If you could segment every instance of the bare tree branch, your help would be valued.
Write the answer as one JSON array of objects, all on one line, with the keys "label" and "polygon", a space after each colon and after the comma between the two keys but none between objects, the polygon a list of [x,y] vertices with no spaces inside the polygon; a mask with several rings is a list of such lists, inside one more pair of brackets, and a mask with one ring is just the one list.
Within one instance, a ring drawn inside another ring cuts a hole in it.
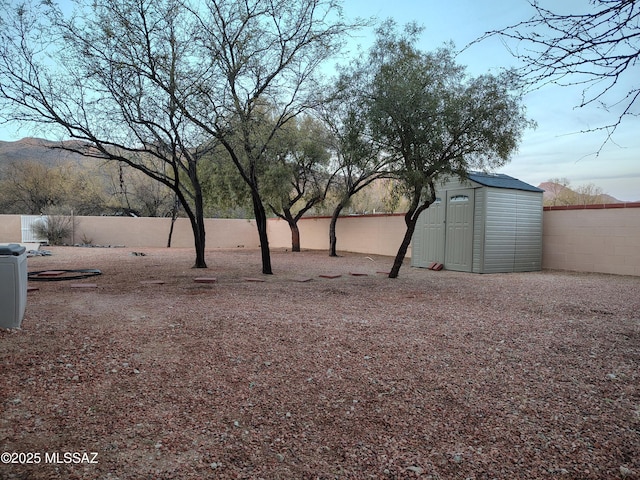
[{"label": "bare tree branch", "polygon": [[605,131],[607,135],[603,145],[610,141],[613,134],[626,117],[640,115],[637,108],[640,95],[640,3],[634,0],[589,0],[590,11],[585,13],[569,14],[556,13],[541,6],[537,0],[529,0],[530,5],[536,12],[529,19],[499,30],[490,31],[468,45],[465,49],[490,37],[500,37],[505,45],[514,56],[525,63],[518,71],[531,91],[549,84],[564,86],[579,86],[583,88],[582,98],[577,107],[596,105],[610,112],[613,117],[611,122],[584,131]]}]

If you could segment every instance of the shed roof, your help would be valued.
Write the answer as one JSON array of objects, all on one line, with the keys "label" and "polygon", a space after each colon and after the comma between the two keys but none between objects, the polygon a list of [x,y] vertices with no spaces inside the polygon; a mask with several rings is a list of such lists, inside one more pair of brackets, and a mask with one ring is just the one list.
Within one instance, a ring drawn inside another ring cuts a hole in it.
[{"label": "shed roof", "polygon": [[471,172],[468,176],[469,179],[484,186],[498,188],[512,189],[536,192],[544,192],[544,190],[521,181],[517,179],[504,174],[494,173]]}]

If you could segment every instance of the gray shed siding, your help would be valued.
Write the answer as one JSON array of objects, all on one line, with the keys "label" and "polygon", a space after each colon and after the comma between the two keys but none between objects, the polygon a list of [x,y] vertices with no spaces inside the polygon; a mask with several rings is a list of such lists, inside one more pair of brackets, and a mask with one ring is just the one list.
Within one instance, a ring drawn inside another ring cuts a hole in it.
[{"label": "gray shed siding", "polygon": [[487,206],[485,219],[486,229],[485,235],[486,243],[483,258],[483,265],[479,271],[483,273],[492,273],[513,271],[515,260],[515,248],[517,224],[517,195],[515,191],[508,190],[500,191],[493,189],[487,192]]},{"label": "gray shed siding", "polygon": [[514,267],[514,272],[538,271],[542,269],[542,241],[543,209],[543,201],[542,194],[537,194],[534,192],[518,192],[518,211],[516,233],[516,255]]},{"label": "gray shed siding", "polygon": [[473,249],[473,264],[472,272],[482,272],[483,268],[483,253],[485,249],[485,224],[484,219],[486,216],[486,191],[478,187],[475,192],[474,230]]},{"label": "gray shed siding", "polygon": [[[542,191],[534,187],[529,190],[499,186],[495,187],[483,185],[474,181],[459,182],[449,181],[438,188],[437,195],[441,200],[439,212],[447,212],[446,200],[454,191],[473,188],[473,224],[472,261],[468,269],[462,269],[455,265],[450,268],[478,273],[521,272],[542,270]],[[428,244],[435,241],[446,249],[455,249],[460,247],[451,244],[450,239],[446,237],[447,227],[434,231],[435,213],[428,210],[422,216],[416,229],[411,265],[425,267],[435,261],[441,262],[448,268],[445,257],[433,253],[441,251],[441,247],[435,249]],[[498,179],[509,183],[510,177]],[[517,184],[526,185],[512,178]]]},{"label": "gray shed siding", "polygon": [[485,246],[483,258],[484,264],[478,271],[483,273],[536,271],[541,269],[542,235],[542,195],[535,192],[490,188],[486,188],[486,194],[487,198],[485,220]]}]

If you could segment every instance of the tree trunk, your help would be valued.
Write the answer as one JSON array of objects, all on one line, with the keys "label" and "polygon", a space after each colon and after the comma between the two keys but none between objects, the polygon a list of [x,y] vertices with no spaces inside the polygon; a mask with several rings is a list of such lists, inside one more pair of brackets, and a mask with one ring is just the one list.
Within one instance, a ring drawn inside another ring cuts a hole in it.
[{"label": "tree trunk", "polygon": [[193,268],[208,268],[205,259],[205,236],[204,213],[204,202],[201,187],[196,174],[195,162],[189,162],[189,175],[194,191],[195,214],[192,222],[196,253],[196,261]]},{"label": "tree trunk", "polygon": [[194,268],[207,268],[205,257],[205,230],[203,218],[198,220],[197,227],[197,231],[198,232],[194,231],[195,240],[196,258]]},{"label": "tree trunk", "polygon": [[293,222],[289,224],[291,230],[292,240],[292,252],[299,252],[301,251],[300,242],[300,235],[299,228],[297,224],[297,222]]},{"label": "tree trunk", "polygon": [[344,208],[345,202],[339,202],[335,208],[332,215],[329,228],[329,232],[330,248],[329,255],[333,257],[337,257],[337,253],[336,248],[337,244],[336,229],[336,224],[340,214],[343,208]]},{"label": "tree trunk", "polygon": [[196,255],[196,259],[193,268],[208,268],[205,259],[205,234],[204,219],[202,213],[194,215],[187,209],[187,214],[189,217],[194,237],[194,243]]},{"label": "tree trunk", "polygon": [[252,198],[256,223],[258,231],[262,258],[262,274],[272,274],[272,271],[267,231],[267,218],[265,209],[260,199],[260,195],[252,191]]},{"label": "tree trunk", "polygon": [[194,236],[194,240],[196,255],[196,259],[193,268],[208,268],[205,259],[205,231],[204,218],[203,199],[198,185],[193,185],[196,187],[195,204],[195,214],[190,209],[186,209],[190,219]]},{"label": "tree trunk", "polygon": [[171,222],[170,229],[168,237],[167,245],[167,249],[171,247],[173,231],[174,231],[174,227],[177,216],[179,205],[179,200],[176,194],[174,201],[174,203],[171,210]]},{"label": "tree trunk", "polygon": [[389,274],[388,278],[397,278],[404,259],[406,254],[414,232],[417,221],[417,215],[407,222],[407,228],[404,237],[394,260],[393,266]]},{"label": "tree trunk", "polygon": [[297,224],[297,219],[293,217],[290,210],[285,208],[283,211],[285,220],[286,220],[289,226],[291,231],[292,247],[292,252],[301,252],[300,243],[300,233],[299,228]]},{"label": "tree trunk", "polygon": [[[425,210],[435,201],[435,190],[431,184],[431,196],[429,200],[421,205],[415,206],[405,214],[405,223],[407,227],[401,244],[394,260],[394,263],[388,277],[391,278],[397,278],[409,245],[411,242],[419,216]],[[414,204],[415,205],[419,204],[416,200]]]},{"label": "tree trunk", "polygon": [[170,228],[168,236],[167,244],[167,248],[171,248],[172,238],[176,218],[175,215],[172,214],[170,225]]}]

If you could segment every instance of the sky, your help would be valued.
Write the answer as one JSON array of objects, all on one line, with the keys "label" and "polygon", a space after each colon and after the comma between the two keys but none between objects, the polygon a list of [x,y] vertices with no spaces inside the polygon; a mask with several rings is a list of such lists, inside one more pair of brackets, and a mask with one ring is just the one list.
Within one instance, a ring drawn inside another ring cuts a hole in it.
[{"label": "sky", "polygon": [[[579,132],[608,124],[616,120],[611,114],[595,106],[576,108],[581,100],[582,89],[577,87],[546,86],[527,95],[524,100],[528,116],[537,123],[537,127],[526,131],[518,150],[509,164],[496,170],[536,186],[551,179],[568,178],[571,187],[593,184],[608,194],[624,201],[640,201],[640,117],[628,117],[605,146],[606,134],[601,131],[586,133]],[[460,49],[486,32],[502,28],[530,18],[533,11],[526,0],[419,0],[344,0],[344,14],[349,17],[376,17],[380,19],[394,18],[399,25],[414,21],[425,27],[418,47],[425,51],[430,51],[451,40]],[[470,75],[478,75],[520,65],[498,38],[492,38],[472,46],[459,55],[458,62],[466,66]],[[0,125],[0,141],[15,141],[32,133],[26,128],[19,129]],[[374,40],[371,29],[355,33],[352,42],[354,48],[359,45],[366,50]],[[589,4],[589,0],[564,0],[561,4],[565,11],[582,12]],[[541,5],[554,10],[560,2],[552,0],[540,0]]]},{"label": "sky", "polygon": [[[568,178],[571,187],[593,184],[608,194],[624,201],[640,201],[640,117],[628,117],[609,142],[603,147],[606,137],[605,132],[577,133],[611,123],[617,118],[595,106],[575,108],[581,102],[582,88],[547,86],[526,96],[524,100],[528,117],[537,122],[537,127],[525,132],[520,147],[510,163],[496,171],[509,175],[536,186],[551,179]],[[488,31],[497,30],[530,18],[534,11],[526,0],[410,0],[345,0],[345,15],[367,17],[374,16],[382,19],[393,18],[400,26],[412,20],[425,27],[418,47],[425,51],[436,49],[446,42],[453,41],[456,47],[461,49]],[[497,37],[474,45],[459,55],[458,62],[466,66],[470,75],[479,75],[521,65]],[[554,11],[562,4],[563,12],[582,13],[588,10],[588,0],[539,0],[541,5]],[[364,34],[358,41],[365,49],[371,42],[372,36]]]}]

